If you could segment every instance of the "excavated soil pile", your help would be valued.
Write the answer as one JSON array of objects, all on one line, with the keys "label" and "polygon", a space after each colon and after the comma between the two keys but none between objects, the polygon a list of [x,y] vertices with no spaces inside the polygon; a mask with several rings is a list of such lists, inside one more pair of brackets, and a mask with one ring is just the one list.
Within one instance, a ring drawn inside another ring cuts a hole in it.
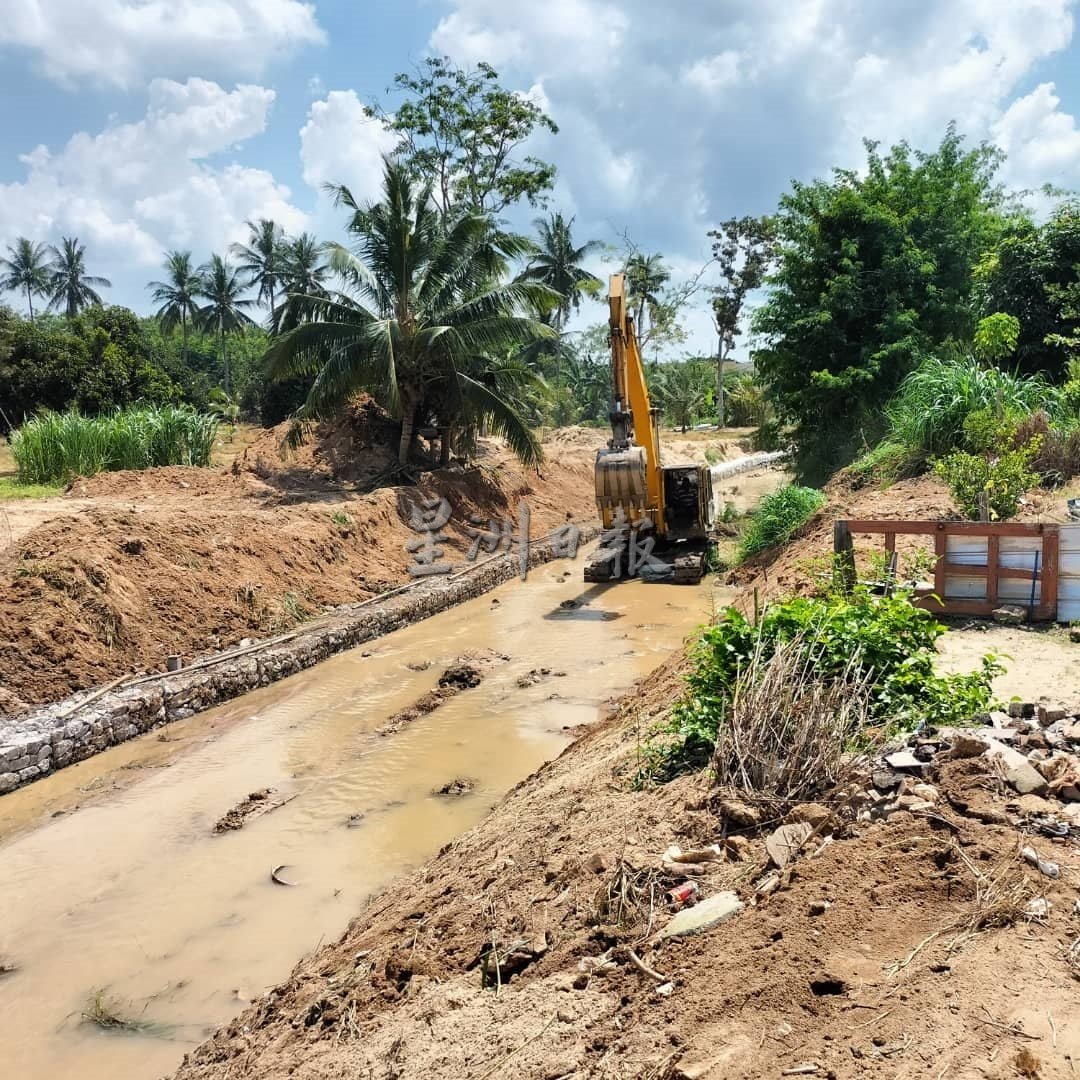
[{"label": "excavated soil pile", "polygon": [[[650,689],[517,788],[481,825],[451,844],[432,863],[372,901],[340,941],[302,961],[291,976],[185,1059],[176,1080],[308,1080],[336,1076],[387,1078],[608,1078],[945,1077],[1014,1077],[1021,1065],[1043,1078],[1068,1077],[1080,1047],[1080,985],[1075,974],[1077,842],[1022,834],[1012,822],[1015,795],[985,762],[976,781],[1007,823],[989,825],[956,809],[971,803],[972,768],[930,762],[913,793],[880,795],[878,807],[859,816],[809,805],[791,810],[803,849],[779,872],[770,859],[778,823],[750,804],[716,797],[704,777],[685,778],[658,790],[634,791],[630,779],[642,727],[665,710],[680,684],[673,664],[650,680]],[[692,876],[701,900],[678,918],[698,925],[674,937],[676,904],[668,893]],[[1059,862],[1059,877],[1046,876],[1018,856],[1022,843]]]},{"label": "excavated soil pile", "polygon": [[[592,464],[596,446],[551,446],[540,472],[522,467],[499,441],[486,440],[478,464],[422,472],[417,483],[364,491],[344,488],[325,464],[346,444],[366,461],[356,442],[370,436],[370,427],[348,425],[317,437],[300,458],[282,462],[276,453],[280,432],[267,433],[276,450],[234,471],[178,467],[102,475],[73,484],[70,510],[43,522],[0,552],[0,708],[12,714],[22,706],[49,702],[132,671],[163,670],[166,656],[180,653],[186,660],[253,638],[289,630],[330,607],[375,596],[410,580],[406,543],[419,537],[409,524],[424,502],[446,498],[454,510],[445,532],[443,562],[462,568],[474,543],[469,518],[517,520],[521,500],[530,508],[534,541],[568,519],[593,522]],[[380,470],[386,456],[380,451],[370,458]]]}]

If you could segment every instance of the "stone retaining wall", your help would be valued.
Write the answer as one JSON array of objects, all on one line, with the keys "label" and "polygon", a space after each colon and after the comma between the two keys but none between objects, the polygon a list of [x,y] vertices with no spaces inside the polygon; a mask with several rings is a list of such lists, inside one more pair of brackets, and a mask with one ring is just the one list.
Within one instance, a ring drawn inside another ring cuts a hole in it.
[{"label": "stone retaining wall", "polygon": [[[77,704],[94,693],[87,692],[0,722],[0,795],[170,721],[179,720],[313,666],[332,655],[424,619],[484,593],[513,578],[519,569],[517,554],[498,557],[454,579],[435,578],[381,602],[364,605],[345,605],[306,629],[302,627],[289,639],[231,658],[226,655],[209,667],[180,671],[104,693],[79,709]],[[530,544],[530,567],[556,558],[546,541]],[[595,529],[582,529],[583,539],[597,535]]]}]

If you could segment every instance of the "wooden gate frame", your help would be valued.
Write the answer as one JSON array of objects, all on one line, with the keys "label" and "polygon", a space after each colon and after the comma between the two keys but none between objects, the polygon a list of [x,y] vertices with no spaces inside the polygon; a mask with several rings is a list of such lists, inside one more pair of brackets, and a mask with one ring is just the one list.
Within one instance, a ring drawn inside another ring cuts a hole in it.
[{"label": "wooden gate frame", "polygon": [[[1040,585],[1040,597],[1032,609],[1031,618],[1036,621],[1055,621],[1057,614],[1059,566],[1059,526],[1053,523],[1002,523],[951,521],[915,521],[872,519],[840,519],[835,522],[834,543],[837,554],[850,549],[851,534],[883,534],[886,554],[896,552],[896,535],[926,535],[934,538],[936,560],[933,592],[921,591],[915,600],[921,607],[946,615],[990,616],[999,605],[1000,579],[1036,580]],[[1038,571],[999,566],[999,547],[1001,537],[1042,538],[1042,550]],[[947,562],[947,541],[950,536],[987,538],[987,562],[985,566]],[[987,578],[987,600],[945,599],[945,581],[951,575]]]}]

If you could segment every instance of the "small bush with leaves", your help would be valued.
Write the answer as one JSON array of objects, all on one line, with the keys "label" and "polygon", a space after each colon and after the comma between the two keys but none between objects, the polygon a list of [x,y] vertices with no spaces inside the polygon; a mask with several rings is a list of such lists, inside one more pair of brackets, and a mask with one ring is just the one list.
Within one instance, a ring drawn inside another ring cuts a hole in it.
[{"label": "small bush with leaves", "polygon": [[751,517],[739,547],[738,558],[742,560],[771,547],[788,541],[803,524],[821,507],[825,500],[824,495],[816,489],[789,485],[764,497]]},{"label": "small bush with leaves", "polygon": [[978,520],[981,512],[980,501],[985,498],[990,519],[996,521],[1009,519],[1016,514],[1021,497],[1039,483],[1039,476],[1031,469],[1042,448],[1042,437],[1036,436],[1027,445],[993,455],[956,451],[935,462],[934,470],[948,485],[959,511],[971,520]]},{"label": "small bush with leaves", "polygon": [[642,782],[668,780],[681,773],[705,767],[713,756],[721,724],[727,723],[739,680],[755,656],[764,661],[782,644],[798,641],[801,652],[811,660],[815,676],[825,682],[865,680],[868,719],[903,730],[924,722],[932,724],[962,723],[988,708],[992,699],[991,680],[1003,670],[992,655],[985,657],[981,668],[974,673],[939,676],[934,672],[935,643],[945,629],[928,611],[914,606],[904,592],[879,597],[860,587],[851,595],[836,593],[814,598],[794,598],[769,607],[756,627],[735,609],[729,609],[718,622],[705,628],[695,649],[685,692],[664,723],[651,733],[642,749],[638,778]]}]

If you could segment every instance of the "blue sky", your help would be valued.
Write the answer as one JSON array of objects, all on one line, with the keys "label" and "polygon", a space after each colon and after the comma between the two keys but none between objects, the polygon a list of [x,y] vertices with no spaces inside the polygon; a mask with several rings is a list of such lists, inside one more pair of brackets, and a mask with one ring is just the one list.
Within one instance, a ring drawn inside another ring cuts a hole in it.
[{"label": "blue sky", "polygon": [[[645,250],[663,252],[678,276],[694,274],[708,259],[707,229],[729,216],[770,210],[792,178],[809,179],[834,164],[858,165],[863,137],[933,145],[951,119],[972,139],[992,139],[1010,154],[1001,177],[1010,185],[1080,187],[1080,57],[1073,0],[758,0],[754,4],[725,0],[554,0],[527,6],[500,0],[315,0],[10,0],[0,30],[0,246],[22,235],[51,242],[75,234],[87,244],[91,270],[114,280],[108,298],[147,311],[145,282],[156,276],[164,249],[189,247],[200,260],[244,235],[244,219],[270,215],[290,229],[334,237],[339,219],[318,191],[321,180],[348,181],[360,194],[374,194],[387,135],[363,117],[362,103],[382,94],[394,75],[430,52],[447,53],[462,64],[488,59],[507,83],[544,103],[562,130],[529,148],[560,167],[552,204],[575,216],[577,235],[619,245],[624,234]],[[687,314],[688,348],[712,348],[702,302]],[[518,211],[515,224],[527,225],[534,212]]]}]

